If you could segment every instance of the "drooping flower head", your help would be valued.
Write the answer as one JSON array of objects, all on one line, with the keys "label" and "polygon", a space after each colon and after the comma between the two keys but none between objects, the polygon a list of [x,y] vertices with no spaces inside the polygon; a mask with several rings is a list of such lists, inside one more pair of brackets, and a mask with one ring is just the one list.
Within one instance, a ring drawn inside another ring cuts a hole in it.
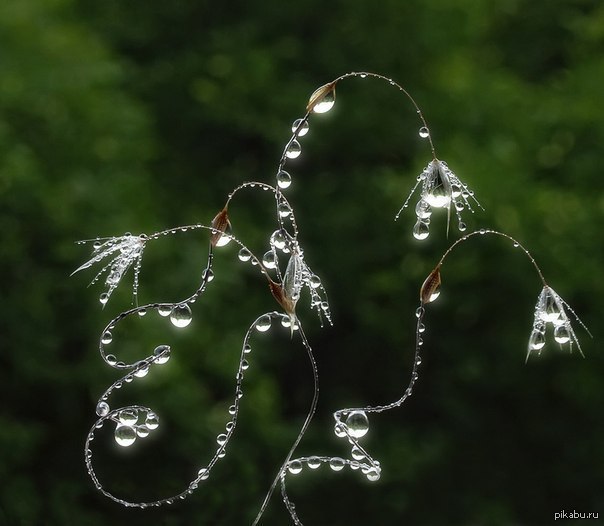
[{"label": "drooping flower head", "polygon": [[407,198],[404,204],[396,215],[397,220],[403,210],[407,207],[412,196],[421,184],[420,198],[415,208],[417,220],[413,229],[413,234],[416,239],[423,240],[429,236],[429,228],[431,216],[434,208],[447,208],[447,232],[449,227],[451,208],[453,208],[458,220],[458,227],[461,232],[466,231],[466,225],[461,218],[461,212],[466,208],[473,212],[470,199],[480,206],[473,193],[449,168],[445,162],[434,158],[424,169],[418,177],[417,182]]},{"label": "drooping flower head", "polygon": [[547,327],[550,323],[553,327],[554,338],[561,348],[565,344],[569,343],[569,351],[572,352],[573,343],[576,345],[581,355],[584,356],[577,337],[572,327],[566,311],[567,310],[571,313],[580,325],[589,333],[589,331],[570,307],[550,286],[544,286],[539,296],[535,308],[534,321],[528,344],[527,356],[527,360],[532,353],[540,354],[546,343],[545,336]]}]

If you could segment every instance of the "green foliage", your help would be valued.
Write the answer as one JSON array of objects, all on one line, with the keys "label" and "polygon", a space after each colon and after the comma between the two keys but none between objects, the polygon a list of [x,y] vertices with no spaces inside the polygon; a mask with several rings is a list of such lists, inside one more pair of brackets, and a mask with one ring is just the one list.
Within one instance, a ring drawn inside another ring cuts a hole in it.
[{"label": "green foliage", "polygon": [[[539,283],[527,261],[496,239],[470,241],[447,261],[441,297],[427,317],[424,364],[414,395],[398,414],[374,418],[369,441],[384,469],[381,481],[368,487],[352,476],[312,475],[289,489],[305,523],[544,524],[562,507],[601,512],[604,463],[600,409],[603,401],[600,313],[604,194],[599,190],[604,114],[600,93],[604,67],[604,7],[596,0],[512,1],[357,2],[139,2],[76,0],[8,0],[0,3],[0,269],[2,274],[0,412],[0,524],[248,524],[297,431],[311,395],[303,350],[285,338],[257,345],[238,427],[225,462],[195,497],[173,507],[144,511],[123,509],[98,495],[85,473],[81,451],[99,393],[114,379],[96,355],[96,338],[111,309],[99,316],[98,285],[85,290],[87,276],[67,277],[89,253],[72,241],[93,236],[145,232],[212,219],[232,187],[246,180],[271,181],[292,120],[302,116],[308,96],[318,86],[347,71],[365,69],[390,75],[409,89],[426,113],[439,154],[475,192],[486,210],[466,219],[470,228],[485,226],[508,232],[530,248],[552,286],[571,304],[595,335],[581,340],[587,359],[555,353],[523,365]],[[417,174],[429,159],[413,112],[400,94],[369,79],[343,85],[332,113],[313,120],[289,195],[302,228],[307,262],[321,275],[330,295],[335,327],[319,330],[310,316],[303,320],[317,356],[322,380],[320,409],[300,452],[339,454],[330,412],[355,403],[381,403],[398,397],[410,370],[418,288],[456,233],[444,238],[445,223],[435,218],[430,239],[420,246],[411,238],[412,211],[392,221]],[[186,335],[135,326],[127,337],[128,352],[143,356],[159,337],[169,339],[174,354],[168,367],[131,396],[164,404],[166,433],[146,462],[114,457],[105,475],[147,497],[185,481],[209,448],[232,388],[240,340],[253,315],[276,307],[265,284],[238,264],[232,248],[219,255],[221,268]],[[208,237],[163,240],[146,253],[141,277],[141,301],[176,300],[197,285]],[[260,254],[272,202],[243,195],[232,213],[240,234]],[[287,521],[276,497],[264,524]],[[129,293],[115,299],[127,307]]]}]

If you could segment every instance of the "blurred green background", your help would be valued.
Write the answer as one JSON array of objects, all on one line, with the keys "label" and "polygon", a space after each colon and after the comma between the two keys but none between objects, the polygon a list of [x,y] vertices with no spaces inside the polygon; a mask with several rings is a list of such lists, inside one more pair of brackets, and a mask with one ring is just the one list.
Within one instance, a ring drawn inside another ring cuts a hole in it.
[{"label": "blurred green background", "polygon": [[[490,227],[512,234],[531,250],[553,288],[571,304],[594,334],[593,340],[574,324],[587,358],[561,351],[551,338],[541,358],[524,362],[534,305],[542,285],[526,257],[499,238],[474,238],[446,260],[441,298],[429,308],[420,381],[404,408],[373,417],[365,443],[384,467],[380,482],[369,483],[352,471],[333,474],[324,469],[290,478],[289,491],[305,524],[520,525],[550,524],[559,510],[604,513],[604,394],[601,317],[604,201],[601,146],[604,142],[604,4],[598,0],[460,0],[406,1],[237,1],[3,0],[0,4],[0,254],[2,297],[0,305],[0,525],[249,524],[305,416],[313,386],[303,347],[285,331],[274,330],[254,340],[239,423],[227,455],[200,490],[184,502],[154,510],[125,509],[96,493],[83,464],[83,445],[99,395],[118,377],[99,359],[97,337],[111,316],[130,305],[129,275],[103,312],[98,301],[101,283],[85,288],[95,272],[68,275],[90,256],[89,247],[73,243],[81,238],[144,232],[211,220],[232,188],[248,179],[272,183],[281,151],[314,88],[353,69],[378,72],[400,81],[424,108],[439,155],[475,192],[485,209],[466,219],[470,229]],[[307,261],[328,288],[335,326],[322,329],[303,299],[299,314],[316,354],[322,379],[319,411],[298,453],[346,456],[349,450],[333,434],[331,413],[338,408],[395,401],[406,387],[412,358],[419,285],[458,233],[454,227],[446,240],[444,215],[434,215],[429,239],[421,243],[412,238],[413,210],[392,221],[430,155],[412,106],[387,83],[352,78],[338,86],[337,103],[329,114],[313,116],[301,157],[287,165],[295,180],[286,192],[295,209]],[[263,279],[228,246],[217,253],[214,282],[194,308],[194,322],[182,331],[151,314],[115,338],[113,351],[141,358],[162,342],[172,345],[172,360],[119,394],[114,404],[145,403],[158,411],[163,425],[147,442],[119,452],[108,435],[95,443],[99,475],[109,489],[126,498],[154,499],[182,489],[211,456],[233,394],[241,338],[254,317],[276,307]],[[194,291],[204,264],[208,236],[200,233],[162,239],[148,246],[141,276],[140,302],[177,301]],[[273,203],[267,194],[244,192],[231,205],[235,233],[261,255],[272,231]],[[262,524],[289,524],[279,495],[275,495]]]}]

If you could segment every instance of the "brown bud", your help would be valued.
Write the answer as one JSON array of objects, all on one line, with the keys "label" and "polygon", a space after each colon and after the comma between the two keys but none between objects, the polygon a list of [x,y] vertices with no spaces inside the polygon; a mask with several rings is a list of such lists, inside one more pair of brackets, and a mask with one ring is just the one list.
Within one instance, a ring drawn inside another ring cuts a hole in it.
[{"label": "brown bud", "polygon": [[432,302],[437,299],[440,293],[441,278],[440,275],[440,264],[430,273],[423,283],[420,290],[420,300],[422,304],[427,304]]},{"label": "brown bud", "polygon": [[211,236],[210,241],[212,247],[217,246],[222,236],[231,226],[228,216],[228,211],[226,207],[215,216],[211,223],[211,227],[215,230],[214,231]]},{"label": "brown bud", "polygon": [[279,304],[285,311],[290,316],[295,314],[295,303],[291,299],[287,297],[282,286],[274,281],[270,280],[269,285],[270,290],[273,296]]}]

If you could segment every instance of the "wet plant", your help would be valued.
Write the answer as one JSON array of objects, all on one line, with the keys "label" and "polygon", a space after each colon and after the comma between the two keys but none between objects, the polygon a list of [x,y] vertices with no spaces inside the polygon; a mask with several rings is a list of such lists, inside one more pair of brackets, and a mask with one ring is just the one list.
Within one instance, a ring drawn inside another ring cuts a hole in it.
[{"label": "wet plant", "polygon": [[[306,417],[297,436],[279,468],[253,523],[260,523],[275,489],[280,486],[283,501],[294,524],[303,524],[287,491],[287,478],[326,466],[334,472],[352,470],[373,483],[381,478],[382,466],[362,442],[369,431],[371,416],[400,407],[411,394],[419,375],[427,306],[438,298],[441,290],[441,273],[447,257],[464,242],[487,235],[503,238],[526,255],[534,267],[542,284],[529,337],[527,359],[534,354],[539,355],[545,346],[547,326],[552,325],[554,341],[572,351],[573,345],[583,354],[571,322],[571,318],[585,328],[569,305],[549,286],[531,254],[509,234],[483,228],[465,235],[453,243],[421,285],[417,310],[409,316],[415,327],[414,355],[409,380],[397,399],[380,405],[341,408],[333,413],[335,435],[347,443],[348,457],[319,454],[299,457],[294,455],[313,418],[318,402],[319,373],[312,348],[297,313],[298,302],[302,295],[308,294],[311,309],[317,312],[320,323],[332,323],[327,291],[305,257],[293,208],[285,193],[294,181],[287,164],[301,155],[303,138],[308,133],[313,114],[328,112],[336,103],[336,86],[349,78],[369,78],[385,81],[404,94],[410,102],[420,121],[419,136],[427,141],[432,157],[416,181],[395,219],[402,216],[416,190],[420,188],[420,197],[415,207],[416,221],[411,230],[413,237],[420,241],[428,238],[431,215],[435,209],[447,210],[447,234],[452,209],[457,217],[459,231],[468,229],[461,215],[465,208],[473,212],[472,203],[480,206],[471,189],[437,156],[429,127],[420,108],[408,92],[395,81],[374,73],[352,72],[341,76],[315,90],[310,97],[305,114],[293,122],[291,135],[285,145],[275,172],[275,185],[259,182],[245,182],[236,187],[227,197],[225,204],[210,222],[181,226],[154,233],[93,239],[92,256],[73,273],[101,265],[93,284],[106,272],[105,289],[98,298],[103,308],[129,270],[133,266],[133,306],[107,323],[99,338],[99,351],[104,363],[123,374],[102,393],[96,405],[97,420],[91,425],[84,447],[85,464],[95,486],[105,496],[127,507],[145,508],[171,504],[190,495],[211,476],[211,472],[225,455],[237,425],[246,372],[250,368],[255,335],[280,325],[302,343],[312,370],[314,391]],[[253,267],[281,310],[260,313],[249,323],[241,342],[240,355],[231,404],[225,416],[225,428],[216,437],[216,451],[210,452],[208,460],[192,472],[190,480],[180,492],[157,500],[131,501],[115,495],[104,486],[93,465],[92,444],[99,429],[110,425],[116,443],[122,447],[132,447],[160,427],[160,417],[152,408],[141,405],[113,407],[113,392],[136,381],[171,359],[171,346],[160,342],[145,359],[127,363],[110,350],[115,347],[113,334],[117,326],[130,316],[144,316],[153,311],[179,329],[191,324],[195,302],[201,301],[216,272],[214,254],[227,245],[237,245],[237,260]],[[138,305],[138,286],[143,253],[167,235],[182,235],[194,231],[205,231],[208,238],[207,258],[200,282],[192,293],[177,301]],[[266,233],[266,252],[258,256],[236,235],[237,227],[230,222],[229,211],[235,199],[243,190],[259,191],[272,196],[275,208],[274,230]]]}]

